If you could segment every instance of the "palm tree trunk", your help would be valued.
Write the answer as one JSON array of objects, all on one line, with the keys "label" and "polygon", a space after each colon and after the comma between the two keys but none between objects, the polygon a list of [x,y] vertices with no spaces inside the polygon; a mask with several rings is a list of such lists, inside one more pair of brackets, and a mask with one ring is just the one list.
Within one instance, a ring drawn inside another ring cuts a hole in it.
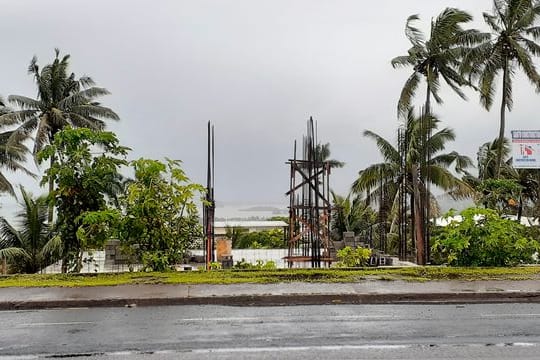
[{"label": "palm tree trunk", "polygon": [[519,203],[518,208],[517,219],[518,223],[521,223],[521,220],[523,208],[523,198],[520,194],[519,199]]},{"label": "palm tree trunk", "polygon": [[431,92],[429,82],[427,85],[426,102],[425,100],[424,110],[426,114],[430,114],[431,112]]},{"label": "palm tree trunk", "polygon": [[508,61],[506,58],[503,68],[503,85],[502,98],[500,112],[500,125],[498,142],[497,155],[497,160],[496,164],[495,173],[496,179],[499,179],[500,175],[500,170],[502,162],[502,155],[504,143],[505,123],[505,116],[507,104],[507,100],[508,92],[507,94],[508,71]]},{"label": "palm tree trunk", "polygon": [[421,195],[419,189],[419,170],[417,165],[413,165],[412,170],[412,180],[414,199],[414,215],[415,229],[416,251],[417,265],[425,265],[424,238],[424,230],[422,218],[423,211],[422,206]]},{"label": "palm tree trunk", "polygon": [[429,227],[430,211],[430,179],[431,177],[429,165],[430,160],[430,153],[427,144],[431,136],[431,129],[427,123],[427,115],[431,115],[431,105],[430,101],[431,93],[429,82],[428,81],[425,108],[425,112],[426,116],[424,120],[425,126],[425,139],[423,149],[424,156],[423,159],[425,163],[423,171],[424,178],[423,179],[423,194],[422,198],[423,202],[422,206],[423,212],[423,223],[422,221],[424,239],[423,237],[424,254],[425,258],[424,263],[428,263],[430,255],[430,231]]},{"label": "palm tree trunk", "polygon": [[[48,224],[52,226],[53,221],[54,205],[52,202],[49,202],[48,209]],[[53,193],[54,189],[54,181],[51,177],[49,180],[49,195]],[[52,167],[54,163],[54,156],[51,156],[50,161],[50,167]]]}]

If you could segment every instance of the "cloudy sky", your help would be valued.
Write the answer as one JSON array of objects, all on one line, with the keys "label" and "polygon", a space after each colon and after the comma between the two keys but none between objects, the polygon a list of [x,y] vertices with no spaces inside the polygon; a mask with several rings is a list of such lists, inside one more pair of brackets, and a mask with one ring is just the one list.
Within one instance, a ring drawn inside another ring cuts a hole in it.
[{"label": "cloudy sky", "polygon": [[[403,32],[406,18],[411,14],[420,13],[423,27],[447,6],[468,10],[477,20],[470,26],[483,28],[481,13],[491,8],[491,0],[386,0],[370,1],[348,0],[146,0],[99,0],[85,1],[63,0],[0,0],[0,28],[2,51],[0,58],[0,93],[5,97],[11,94],[36,95],[32,78],[25,73],[33,54],[42,66],[52,60],[55,46],[72,55],[72,69],[78,76],[89,75],[113,93],[101,100],[119,113],[122,121],[110,124],[109,129],[117,133],[123,144],[133,149],[130,157],[170,158],[181,159],[190,177],[197,182],[205,182],[206,121],[211,120],[216,126],[216,198],[221,201],[252,203],[262,202],[285,203],[288,184],[288,169],[285,163],[292,155],[293,142],[304,134],[307,120],[311,115],[318,122],[319,141],[331,143],[332,157],[346,162],[346,167],[332,172],[332,186],[338,193],[347,193],[359,170],[380,159],[374,143],[362,137],[363,130],[370,129],[390,139],[394,139],[397,125],[396,102],[409,70],[393,70],[389,61],[395,56],[405,54],[409,46]],[[443,123],[455,129],[458,139],[449,150],[457,150],[474,158],[479,145],[494,138],[498,132],[497,106],[489,113],[480,107],[477,96],[471,93],[467,103],[445,88],[442,93],[446,104],[435,109]],[[527,82],[519,79],[514,90],[514,111],[509,115],[507,130],[538,128],[538,96]],[[32,187],[33,181],[13,173],[12,179]],[[422,90],[417,99],[425,98]]]}]

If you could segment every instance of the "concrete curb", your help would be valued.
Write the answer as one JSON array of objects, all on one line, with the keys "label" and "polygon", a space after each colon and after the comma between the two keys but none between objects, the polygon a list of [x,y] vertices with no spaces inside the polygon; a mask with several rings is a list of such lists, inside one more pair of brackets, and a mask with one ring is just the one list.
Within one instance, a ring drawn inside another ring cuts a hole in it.
[{"label": "concrete curb", "polygon": [[247,295],[225,296],[195,297],[118,298],[49,300],[7,301],[0,302],[0,310],[28,310],[58,308],[107,307],[163,306],[170,305],[212,305],[245,306],[321,305],[344,304],[447,304],[512,303],[540,303],[540,292],[524,292],[478,293],[465,292],[461,293],[410,293],[388,294],[291,294],[269,295]]}]

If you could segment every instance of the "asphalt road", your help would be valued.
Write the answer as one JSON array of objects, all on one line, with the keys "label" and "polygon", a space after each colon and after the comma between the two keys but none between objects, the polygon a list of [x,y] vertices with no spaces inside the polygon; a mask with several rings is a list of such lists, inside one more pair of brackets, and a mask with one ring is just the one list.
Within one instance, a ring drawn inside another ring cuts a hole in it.
[{"label": "asphalt road", "polygon": [[183,306],[127,308],[90,308],[0,312],[0,359],[32,359],[77,356],[81,358],[106,359],[370,359],[540,359],[540,304],[508,304],[484,305],[348,305],[261,307]]}]

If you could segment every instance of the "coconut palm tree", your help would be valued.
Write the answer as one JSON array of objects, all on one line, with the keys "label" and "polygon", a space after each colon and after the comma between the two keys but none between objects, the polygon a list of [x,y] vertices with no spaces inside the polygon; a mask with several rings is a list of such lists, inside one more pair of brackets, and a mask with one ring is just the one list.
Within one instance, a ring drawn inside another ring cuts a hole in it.
[{"label": "coconut palm tree", "polygon": [[[454,197],[465,197],[471,194],[472,190],[465,182],[453,175],[449,169],[454,163],[456,172],[461,173],[473,163],[469,158],[456,152],[442,153],[448,142],[453,141],[455,137],[454,131],[448,128],[438,129],[439,120],[432,115],[423,113],[418,117],[410,107],[403,129],[405,146],[404,158],[400,155],[399,147],[375,133],[368,130],[363,135],[374,140],[385,162],[374,164],[359,172],[359,176],[352,186],[353,194],[365,194],[367,200],[377,202],[382,198],[389,199],[390,206],[388,210],[392,219],[391,233],[397,222],[397,218],[399,202],[399,185],[404,181],[407,194],[410,199],[412,218],[414,225],[414,236],[417,252],[417,263],[425,264],[422,222],[421,216],[422,212],[420,199],[423,193],[428,192],[428,187],[423,172],[429,171],[431,175],[429,179],[432,185],[446,191]],[[433,215],[438,214],[438,206],[434,196],[428,193],[426,197],[430,199],[429,204]],[[430,156],[425,168],[421,166],[424,151]],[[425,144],[421,139],[426,139]],[[384,192],[385,196],[379,196]]]},{"label": "coconut palm tree", "polygon": [[[75,128],[83,127],[101,131],[105,126],[105,120],[119,120],[118,115],[111,109],[101,105],[96,99],[109,93],[105,88],[95,87],[95,83],[90,77],[84,76],[77,79],[74,73],[68,73],[70,55],[60,56],[60,51],[55,49],[56,56],[52,63],[47,65],[40,69],[37,63],[37,58],[33,57],[28,70],[29,74],[33,75],[38,91],[37,99],[19,95],[12,95],[8,97],[9,102],[17,106],[18,110],[0,116],[0,123],[7,125],[20,124],[19,129],[13,134],[25,134],[34,133],[34,146],[33,151],[34,157],[46,145],[52,142],[54,135],[68,125]],[[53,191],[53,183],[49,182],[49,192]],[[52,207],[49,211],[49,221],[52,221]],[[53,157],[50,164],[54,162]]]},{"label": "coconut palm tree", "polygon": [[324,144],[320,143],[316,145],[315,150],[315,161],[322,162],[326,162],[329,164],[330,168],[342,168],[345,164],[346,163],[333,159],[329,159],[331,155],[330,150],[330,143],[326,143]]},{"label": "coconut palm tree", "polygon": [[[36,176],[27,170],[23,164],[26,162],[26,156],[29,152],[28,148],[24,145],[24,141],[26,138],[26,134],[20,134],[15,131],[8,131],[0,133],[0,169],[9,171],[11,172],[20,171],[30,176]],[[6,192],[15,197],[15,192],[11,183],[2,171],[0,171],[0,192]]]},{"label": "coconut palm tree", "polygon": [[465,85],[470,85],[469,81],[460,74],[459,70],[462,57],[468,47],[484,40],[486,35],[474,29],[463,29],[462,24],[472,21],[472,16],[461,10],[454,8],[447,8],[439,14],[437,18],[431,21],[430,38],[426,40],[424,35],[413,23],[419,20],[419,15],[412,15],[407,18],[405,29],[405,34],[412,45],[407,55],[395,57],[391,62],[393,68],[404,67],[413,67],[413,72],[405,82],[398,103],[398,116],[406,116],[422,77],[426,82],[426,97],[424,107],[425,112],[431,112],[431,96],[440,105],[443,101],[439,94],[441,78],[462,98],[467,98],[460,88]]},{"label": "coconut palm tree", "polygon": [[535,25],[540,11],[540,4],[533,0],[493,0],[493,13],[483,13],[484,19],[491,31],[490,37],[470,50],[465,57],[462,66],[462,72],[469,74],[470,80],[477,80],[480,93],[480,102],[488,110],[492,107],[496,89],[496,79],[500,74],[502,78],[501,87],[502,91],[497,155],[495,173],[497,178],[501,175],[500,171],[503,160],[503,155],[506,120],[506,111],[511,111],[513,106],[512,90],[513,86],[513,78],[518,70],[522,71],[539,92],[540,88],[540,76],[531,57],[540,55],[540,45],[535,42],[540,36],[540,26]]},{"label": "coconut palm tree", "polygon": [[12,270],[16,272],[31,273],[37,272],[54,262],[59,257],[59,249],[60,243],[58,237],[52,237],[51,229],[47,221],[47,197],[45,196],[34,198],[21,186],[22,201],[20,203],[21,209],[17,214],[19,228],[18,229],[8,222],[4,217],[0,217],[0,258],[8,261]]},{"label": "coconut palm tree", "polygon": [[[28,138],[25,134],[20,134],[13,131],[0,132],[0,169],[10,171],[21,171],[31,176],[34,176],[23,165],[26,161],[26,155],[28,152],[28,148],[24,145],[24,141]],[[15,197],[15,193],[12,185],[3,172],[4,171],[0,171],[0,192],[6,192]],[[6,107],[4,101],[0,96],[0,116],[9,113],[10,109]]]},{"label": "coconut palm tree", "polygon": [[350,197],[354,194],[349,194],[346,196],[339,195],[332,191],[331,192],[333,206],[332,217],[331,235],[333,239],[338,241],[342,240],[343,232],[351,231],[358,235],[367,231],[375,223],[376,215],[373,209],[362,199],[358,196]]},{"label": "coconut palm tree", "polygon": [[[473,29],[463,29],[462,25],[472,20],[472,16],[461,10],[454,8],[446,8],[431,22],[429,37],[426,41],[424,34],[413,24],[420,19],[418,15],[412,15],[406,20],[405,33],[412,45],[407,55],[394,58],[391,63],[394,68],[401,67],[413,67],[413,72],[404,84],[398,103],[398,117],[406,116],[417,89],[422,79],[426,81],[426,95],[423,110],[427,113],[431,113],[431,97],[440,105],[443,101],[439,94],[441,79],[449,85],[461,98],[467,99],[460,87],[471,84],[459,71],[462,57],[469,47],[486,39],[489,36]],[[429,199],[421,197],[419,206],[423,209],[420,219],[420,226],[425,237],[424,243],[429,243],[429,229],[427,220],[430,216]],[[425,169],[426,163],[430,161],[428,153],[423,153],[422,169],[421,174],[428,178],[419,180],[428,184],[428,190],[424,195],[429,192],[430,172]],[[426,138],[420,141],[427,142]],[[431,135],[426,131],[426,136]]]}]

